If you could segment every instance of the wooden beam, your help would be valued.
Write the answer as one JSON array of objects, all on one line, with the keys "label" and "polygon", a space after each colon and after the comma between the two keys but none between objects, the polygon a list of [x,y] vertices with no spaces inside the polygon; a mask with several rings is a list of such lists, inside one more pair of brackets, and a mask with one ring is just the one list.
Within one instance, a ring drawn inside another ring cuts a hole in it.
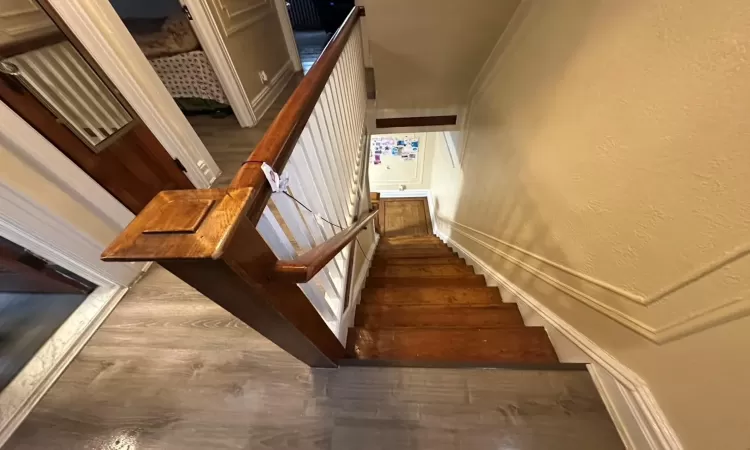
[{"label": "wooden beam", "polygon": [[416,127],[442,126],[455,125],[457,124],[457,115],[449,115],[447,116],[435,116],[413,117],[407,117],[385,118],[376,119],[376,128],[382,128]]}]

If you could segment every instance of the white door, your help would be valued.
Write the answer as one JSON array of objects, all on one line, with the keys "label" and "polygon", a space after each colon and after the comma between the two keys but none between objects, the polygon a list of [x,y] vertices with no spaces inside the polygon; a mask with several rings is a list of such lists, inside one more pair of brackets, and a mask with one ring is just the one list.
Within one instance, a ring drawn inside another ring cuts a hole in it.
[{"label": "white door", "polygon": [[191,23],[223,87],[238,120],[242,126],[254,126],[289,80],[295,69],[280,18],[279,12],[285,15],[287,11],[277,11],[276,0],[180,0],[187,8],[192,19]]}]

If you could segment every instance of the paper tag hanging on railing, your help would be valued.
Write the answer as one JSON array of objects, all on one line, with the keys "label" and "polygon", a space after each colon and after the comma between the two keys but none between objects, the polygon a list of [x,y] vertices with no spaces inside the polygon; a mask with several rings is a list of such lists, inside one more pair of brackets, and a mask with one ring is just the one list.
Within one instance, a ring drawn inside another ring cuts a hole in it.
[{"label": "paper tag hanging on railing", "polygon": [[289,184],[289,174],[283,174],[280,176],[274,171],[270,165],[264,162],[261,167],[270,185],[273,192],[285,192]]}]

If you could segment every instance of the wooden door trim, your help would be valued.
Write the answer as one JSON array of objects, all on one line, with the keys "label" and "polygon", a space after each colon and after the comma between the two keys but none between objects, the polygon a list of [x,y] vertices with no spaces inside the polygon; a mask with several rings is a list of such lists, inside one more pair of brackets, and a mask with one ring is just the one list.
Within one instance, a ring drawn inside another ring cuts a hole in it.
[{"label": "wooden door trim", "polygon": [[57,19],[66,26],[115,88],[172,157],[177,157],[187,169],[188,178],[198,188],[208,188],[220,174],[218,166],[151,66],[111,5],[107,0],[81,0],[73,2],[66,0],[44,0]]},{"label": "wooden door trim", "polygon": [[[0,210],[0,234],[40,256],[98,284],[113,284],[125,286],[140,274],[143,265],[112,264],[99,261],[98,254],[106,243],[99,243],[93,238],[72,227],[68,223],[45,208],[6,185],[0,179],[0,200],[3,206]],[[116,229],[124,228],[134,217],[131,212],[5,104],[0,102],[0,123],[5,124],[0,131],[0,135],[7,144],[6,149],[54,182],[62,190],[90,206],[89,210],[101,220]]]}]

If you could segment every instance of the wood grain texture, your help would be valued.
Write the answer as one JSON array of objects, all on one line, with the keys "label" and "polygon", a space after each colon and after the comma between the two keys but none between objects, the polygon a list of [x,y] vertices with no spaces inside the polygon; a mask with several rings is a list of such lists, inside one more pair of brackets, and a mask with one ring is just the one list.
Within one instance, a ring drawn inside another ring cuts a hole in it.
[{"label": "wood grain texture", "polygon": [[365,287],[432,287],[436,286],[449,287],[478,287],[487,286],[483,275],[467,275],[460,276],[426,277],[412,277],[372,276],[368,277]]},{"label": "wood grain texture", "polygon": [[151,450],[303,449],[330,450],[374,449],[423,450],[470,450],[503,448],[573,450],[623,449],[619,438],[587,372],[574,372],[468,369],[371,368],[351,367],[332,370],[308,368],[162,268],[156,267],[132,289],[2,449],[7,450],[136,449]]},{"label": "wood grain texture", "polygon": [[482,363],[512,362],[517,363],[557,363],[558,359],[544,329],[540,327],[490,328],[459,329],[442,327],[438,328],[387,328],[371,329],[355,327],[350,329],[347,341],[347,353],[360,359],[376,359],[426,361],[454,361]]},{"label": "wood grain texture", "polygon": [[362,304],[357,309],[355,317],[355,326],[367,328],[420,327],[475,328],[488,327],[524,327],[524,322],[515,304],[507,304],[487,306],[472,305],[463,307],[446,307],[442,305],[390,305]]},{"label": "wood grain texture", "polygon": [[496,288],[482,287],[432,287],[413,287],[365,288],[362,293],[362,304],[409,305],[442,305],[446,306],[455,305],[465,306],[470,305],[486,305],[503,304],[499,292]]},{"label": "wood grain texture", "polygon": [[374,257],[372,261],[372,268],[387,266],[414,266],[415,264],[426,265],[434,265],[457,264],[463,263],[463,260],[454,254],[454,255],[449,256],[418,258],[390,258]]},{"label": "wood grain texture", "polygon": [[322,244],[315,247],[293,260],[280,260],[275,263],[274,275],[277,279],[292,283],[305,283],[309,281],[359,235],[362,230],[369,225],[378,214],[377,209],[338,233]]},{"label": "wood grain texture", "polygon": [[[503,304],[497,289],[488,289],[483,276],[474,274],[473,268],[451,254],[448,246],[430,234],[429,214],[424,199],[388,199],[381,205],[386,236],[375,251],[377,263],[371,267],[359,310],[355,314],[354,327],[349,328],[347,343],[348,358],[379,365],[385,362],[405,366],[444,364],[471,364],[495,367],[499,365],[541,365],[556,367],[557,357],[545,330],[539,327],[525,327],[517,305]],[[447,259],[449,263],[439,264],[433,262]],[[431,264],[421,264],[428,259]],[[390,261],[400,262],[391,266]]]},{"label": "wood grain texture", "polygon": [[468,275],[474,275],[474,271],[471,267],[464,264],[435,264],[421,265],[412,266],[398,265],[381,265],[371,268],[369,273],[371,277],[395,277],[399,278],[408,277],[450,277]]},{"label": "wood grain texture", "polygon": [[431,235],[431,226],[426,198],[401,198],[397,199],[380,199],[381,221],[383,228],[383,234],[385,238],[412,236],[415,235]]}]

